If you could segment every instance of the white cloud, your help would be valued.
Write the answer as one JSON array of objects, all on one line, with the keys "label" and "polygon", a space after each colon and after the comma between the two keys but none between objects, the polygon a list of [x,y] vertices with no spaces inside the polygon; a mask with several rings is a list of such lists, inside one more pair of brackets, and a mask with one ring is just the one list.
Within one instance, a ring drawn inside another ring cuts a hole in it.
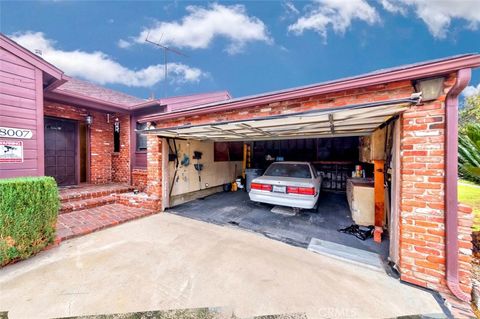
[{"label": "white cloud", "polygon": [[480,0],[443,0],[439,1],[425,0],[382,0],[381,3],[386,10],[394,13],[399,12],[403,14],[411,8],[415,11],[416,15],[426,23],[429,30],[432,35],[437,38],[445,38],[452,20],[456,19],[465,20],[469,29],[477,29],[480,22]]},{"label": "white cloud", "polygon": [[475,95],[480,95],[480,82],[476,87],[474,86],[468,86],[462,91],[462,95],[466,96],[464,97],[469,97]]},{"label": "white cloud", "polygon": [[406,14],[407,10],[406,9],[403,5],[399,5],[398,2],[398,0],[389,0],[381,0],[381,5],[382,3],[383,8],[389,12],[394,13]]},{"label": "white cloud", "polygon": [[131,42],[125,41],[127,40],[120,39],[119,41],[118,39],[117,45],[118,47],[123,49],[128,48],[132,45]]},{"label": "white cloud", "polygon": [[295,6],[293,2],[289,1],[287,1],[282,4],[287,12],[288,13],[299,14],[300,12]]},{"label": "white cloud", "polygon": [[234,54],[242,51],[247,43],[257,41],[268,43],[272,43],[273,41],[268,34],[267,26],[259,19],[253,16],[248,16],[244,5],[236,5],[226,6],[218,4],[212,4],[207,7],[195,6],[187,6],[188,15],[184,16],[181,21],[163,22],[157,22],[151,27],[145,29],[133,40],[138,43],[144,43],[148,34],[150,41],[159,42],[164,45],[171,45],[179,48],[204,49],[208,47],[216,37],[228,39],[229,43],[226,49],[229,54]]},{"label": "white cloud", "polygon": [[[61,69],[68,75],[81,78],[104,85],[105,84],[120,84],[133,87],[149,87],[154,85],[164,79],[164,65],[160,64],[152,65],[139,70],[133,70],[123,66],[101,51],[87,52],[79,50],[69,51],[64,51],[56,48],[53,40],[46,38],[42,32],[26,32],[12,35],[11,38],[15,41],[33,52],[36,50],[41,50],[43,58]],[[173,63],[168,64],[169,79],[174,82],[182,83],[189,82],[197,82],[204,74],[199,68],[193,68],[183,64]]]},{"label": "white cloud", "polygon": [[299,35],[308,29],[318,33],[326,40],[328,29],[332,28],[335,33],[344,34],[351,25],[353,20],[357,20],[365,22],[369,24],[373,24],[380,21],[377,11],[364,0],[316,0],[313,4],[305,7],[306,14],[301,17],[293,24],[288,27],[289,31]]}]

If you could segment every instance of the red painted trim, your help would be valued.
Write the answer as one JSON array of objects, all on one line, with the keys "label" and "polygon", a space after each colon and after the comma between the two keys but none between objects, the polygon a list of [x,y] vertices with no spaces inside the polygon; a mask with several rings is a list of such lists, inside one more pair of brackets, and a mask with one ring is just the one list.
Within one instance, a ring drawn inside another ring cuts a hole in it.
[{"label": "red painted trim", "polygon": [[471,68],[458,70],[455,84],[448,93],[445,104],[446,113],[445,118],[446,123],[445,158],[446,167],[445,176],[445,208],[446,252],[446,275],[447,285],[453,294],[462,301],[470,302],[471,296],[462,291],[459,286],[459,267],[458,262],[459,256],[458,233],[458,191],[457,187],[458,179],[458,96],[468,84],[471,77]]},{"label": "red painted trim", "polygon": [[76,148],[75,160],[76,164],[75,171],[75,183],[77,186],[80,182],[80,156],[80,125],[78,120],[75,120],[76,132]]},{"label": "red painted trim", "polygon": [[130,117],[130,156],[131,164],[130,171],[132,172],[133,170],[136,166],[136,153],[135,155],[136,149],[136,130],[135,132],[136,126],[136,117],[132,115]]},{"label": "red painted trim", "polygon": [[47,92],[51,91],[60,86],[69,80],[67,78],[65,75],[64,78],[60,80],[57,80],[53,81],[50,83],[45,87],[44,91]]},{"label": "red painted trim", "polygon": [[44,109],[43,86],[43,72],[39,69],[35,68],[35,78],[36,100],[36,127],[37,155],[37,171],[39,176],[45,176],[45,164],[44,160],[45,156],[44,151]]},{"label": "red painted trim", "polygon": [[434,61],[421,65],[407,66],[403,68],[375,72],[356,77],[341,79],[330,82],[323,83],[280,91],[272,92],[268,92],[263,94],[202,105],[184,110],[162,114],[150,118],[144,117],[142,121],[153,121],[168,120],[185,116],[191,116],[224,111],[294,99],[346,90],[366,87],[375,85],[401,81],[406,80],[412,80],[448,74],[464,68],[471,68],[480,66],[480,55],[476,54],[472,54],[439,61]]},{"label": "red painted trim", "polygon": [[49,63],[40,57],[31,52],[12,40],[4,35],[5,34],[0,33],[0,47],[8,51],[44,72],[48,74],[58,80],[63,79],[63,71],[62,71],[53,65]]}]

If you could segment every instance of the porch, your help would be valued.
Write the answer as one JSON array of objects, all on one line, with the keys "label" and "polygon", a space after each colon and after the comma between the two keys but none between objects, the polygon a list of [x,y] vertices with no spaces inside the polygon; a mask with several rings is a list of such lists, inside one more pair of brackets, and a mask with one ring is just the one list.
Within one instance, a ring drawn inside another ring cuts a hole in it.
[{"label": "porch", "polygon": [[99,184],[82,184],[71,186],[59,187],[60,208],[57,223],[57,242],[80,236],[135,219],[150,215],[158,212],[158,208],[153,201],[142,193],[133,194],[134,187],[123,183]]}]

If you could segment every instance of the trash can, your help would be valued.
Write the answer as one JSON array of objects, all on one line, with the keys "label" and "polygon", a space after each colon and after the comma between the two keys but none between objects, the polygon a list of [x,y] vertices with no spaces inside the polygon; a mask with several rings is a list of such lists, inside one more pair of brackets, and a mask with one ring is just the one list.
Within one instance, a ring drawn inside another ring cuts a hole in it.
[{"label": "trash can", "polygon": [[250,192],[251,187],[251,183],[253,179],[262,175],[264,171],[263,169],[255,169],[251,168],[245,170],[246,178],[246,188],[247,192]]}]

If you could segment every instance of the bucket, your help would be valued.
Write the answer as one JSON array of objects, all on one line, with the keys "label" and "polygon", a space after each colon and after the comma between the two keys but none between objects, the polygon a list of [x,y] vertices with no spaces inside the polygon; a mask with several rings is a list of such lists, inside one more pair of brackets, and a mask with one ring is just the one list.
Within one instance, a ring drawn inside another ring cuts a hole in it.
[{"label": "bucket", "polygon": [[243,187],[244,187],[240,178],[239,178],[234,182],[236,182],[238,189],[243,189]]}]

